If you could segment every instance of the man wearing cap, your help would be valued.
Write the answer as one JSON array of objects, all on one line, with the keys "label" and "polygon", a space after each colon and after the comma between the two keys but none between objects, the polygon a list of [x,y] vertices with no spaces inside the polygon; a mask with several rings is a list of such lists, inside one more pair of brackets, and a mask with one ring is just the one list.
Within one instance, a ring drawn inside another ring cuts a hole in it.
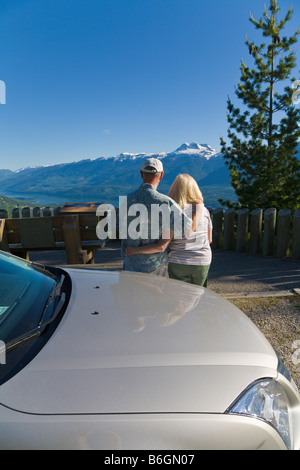
[{"label": "man wearing cap", "polygon": [[[158,159],[154,158],[149,158],[143,161],[140,172],[143,182],[139,188],[127,196],[127,210],[121,212],[127,216],[126,227],[129,227],[134,217],[131,213],[130,208],[142,207],[141,214],[139,220],[140,236],[133,236],[129,229],[125,236],[122,237],[122,254],[124,261],[123,268],[124,270],[157,274],[161,274],[168,262],[168,257],[166,249],[173,236],[181,238],[192,225],[192,221],[184,213],[178,205],[169,197],[158,192],[157,188],[164,174],[162,162]],[[158,253],[142,254],[136,254],[132,256],[126,256],[126,250],[129,246],[137,248],[158,242],[161,238],[165,238],[165,243],[162,247],[162,251]],[[162,216],[157,217],[154,222],[152,216],[153,213],[157,214],[163,208],[164,216],[169,215],[168,224],[165,223]],[[155,239],[153,238],[154,228],[157,228]],[[152,227],[155,221],[158,225],[158,227]]]}]

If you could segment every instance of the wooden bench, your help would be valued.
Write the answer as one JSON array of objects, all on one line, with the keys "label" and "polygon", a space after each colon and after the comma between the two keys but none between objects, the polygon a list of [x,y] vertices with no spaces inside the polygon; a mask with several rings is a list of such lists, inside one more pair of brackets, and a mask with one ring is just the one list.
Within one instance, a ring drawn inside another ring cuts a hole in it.
[{"label": "wooden bench", "polygon": [[80,215],[61,215],[49,217],[4,219],[0,219],[0,250],[10,252],[28,260],[30,251],[65,250],[68,264],[93,264],[95,251],[105,245],[105,241],[97,239],[96,228],[99,218],[93,214],[82,214]]}]

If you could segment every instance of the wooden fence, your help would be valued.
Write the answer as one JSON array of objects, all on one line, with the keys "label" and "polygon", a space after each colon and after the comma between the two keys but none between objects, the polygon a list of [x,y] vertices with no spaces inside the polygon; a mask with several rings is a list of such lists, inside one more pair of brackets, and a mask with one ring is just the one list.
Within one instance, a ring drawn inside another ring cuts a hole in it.
[{"label": "wooden fence", "polygon": [[2,215],[0,219],[0,250],[6,251],[29,260],[30,252],[35,251],[62,250],[66,251],[67,264],[94,264],[94,256],[96,251],[105,246],[105,240],[100,240],[97,235],[97,225],[100,218],[91,213],[71,214],[58,213],[58,209],[52,216],[52,211],[42,211],[43,217],[39,216],[32,217],[30,212],[23,211],[22,217],[7,218]]},{"label": "wooden fence", "polygon": [[[275,208],[270,208],[264,211],[260,208],[256,209],[251,212],[247,209],[243,209],[236,213],[235,209],[226,209],[218,208],[211,211],[213,223],[213,240],[212,245],[213,249],[235,250],[238,252],[261,253],[265,256],[274,255],[279,258],[290,256],[294,259],[300,259],[300,210],[297,210],[293,215],[289,209],[282,209],[277,212]],[[54,209],[49,207],[42,208],[36,207],[32,209],[26,207],[22,209],[17,208],[12,211],[12,218],[27,217],[45,217],[59,214],[61,209],[60,206]],[[0,220],[8,217],[7,210],[0,210]]]},{"label": "wooden fence", "polygon": [[[25,207],[21,209],[17,207],[12,210],[12,218],[18,218],[23,217],[21,218],[36,217],[45,217],[54,215],[59,215],[61,210],[61,207],[52,208],[48,206],[43,208],[37,207],[32,208],[28,207]],[[7,210],[3,209],[0,209],[0,219],[5,219],[9,217],[8,214]]]},{"label": "wooden fence", "polygon": [[300,259],[300,210],[298,210],[292,215],[290,209],[282,209],[277,212],[275,208],[270,208],[264,211],[259,208],[254,210],[250,213],[248,209],[243,209],[236,213],[234,209],[229,209],[224,212],[223,208],[219,208],[212,211],[213,229],[213,241],[212,245],[213,249],[235,250],[238,252],[261,253],[265,256],[274,255],[279,258],[290,256],[295,259]]}]

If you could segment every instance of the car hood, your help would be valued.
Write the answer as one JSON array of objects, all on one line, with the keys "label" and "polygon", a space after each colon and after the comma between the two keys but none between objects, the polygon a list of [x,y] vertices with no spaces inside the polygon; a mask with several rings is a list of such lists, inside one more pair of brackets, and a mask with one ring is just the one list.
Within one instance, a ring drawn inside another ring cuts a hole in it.
[{"label": "car hood", "polygon": [[36,357],[21,371],[0,388],[0,404],[27,413],[46,414],[125,413],[224,412],[233,401],[252,381],[265,376],[276,377],[277,358],[272,348],[261,333],[243,313],[227,300],[207,289],[151,275],[70,268],[66,270],[72,279],[72,295],[64,317],[53,335]]}]

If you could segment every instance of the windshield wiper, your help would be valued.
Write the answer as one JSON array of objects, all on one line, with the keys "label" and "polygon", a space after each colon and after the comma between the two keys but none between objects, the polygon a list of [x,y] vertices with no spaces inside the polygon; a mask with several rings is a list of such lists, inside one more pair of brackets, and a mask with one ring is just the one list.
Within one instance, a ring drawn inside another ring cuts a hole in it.
[{"label": "windshield wiper", "polygon": [[43,323],[43,322],[47,312],[50,306],[51,306],[58,300],[57,306],[55,308],[54,306],[54,311],[51,316],[50,319],[53,317],[58,307],[62,306],[65,300],[65,294],[61,294],[62,287],[65,279],[65,275],[63,274],[62,273],[59,282],[55,284],[49,296],[38,325],[39,327],[43,325],[43,324],[47,324],[49,322]]},{"label": "windshield wiper", "polygon": [[35,329],[30,331],[25,334],[20,336],[6,344],[6,351],[7,353],[32,340],[38,338],[41,334],[41,329],[37,328]]},{"label": "windshield wiper", "polygon": [[40,322],[39,326],[37,327],[40,328],[40,329],[45,327],[52,323],[57,317],[59,314],[65,302],[66,298],[66,294],[64,293],[62,293],[60,297],[59,301],[56,306],[50,318],[45,322]]},{"label": "windshield wiper", "polygon": [[48,270],[45,266],[36,262],[30,261],[28,261],[28,264],[34,268],[36,270],[56,280],[57,279],[55,275]]},{"label": "windshield wiper", "polygon": [[[56,282],[53,287],[48,297],[48,299],[44,308],[37,326],[31,330],[15,338],[6,344],[6,351],[9,352],[23,345],[28,342],[38,338],[43,334],[47,326],[54,322],[60,313],[66,301],[66,296],[65,292],[62,292],[63,286],[66,276],[61,273],[59,280],[53,275],[49,271],[49,275],[54,277]],[[52,308],[52,312],[47,320],[45,320],[50,308]],[[39,269],[43,270],[42,265]]]},{"label": "windshield wiper", "polygon": [[[43,334],[47,326],[54,322],[60,313],[66,299],[66,294],[64,293],[60,294],[60,289],[59,292],[60,298],[51,316],[47,321],[43,322],[44,316],[44,312],[38,326],[32,330],[16,338],[10,342],[6,344],[6,352],[9,352],[23,345],[28,342],[38,338]],[[56,288],[61,287],[60,282]],[[45,311],[46,310],[48,306],[46,304]]]}]

